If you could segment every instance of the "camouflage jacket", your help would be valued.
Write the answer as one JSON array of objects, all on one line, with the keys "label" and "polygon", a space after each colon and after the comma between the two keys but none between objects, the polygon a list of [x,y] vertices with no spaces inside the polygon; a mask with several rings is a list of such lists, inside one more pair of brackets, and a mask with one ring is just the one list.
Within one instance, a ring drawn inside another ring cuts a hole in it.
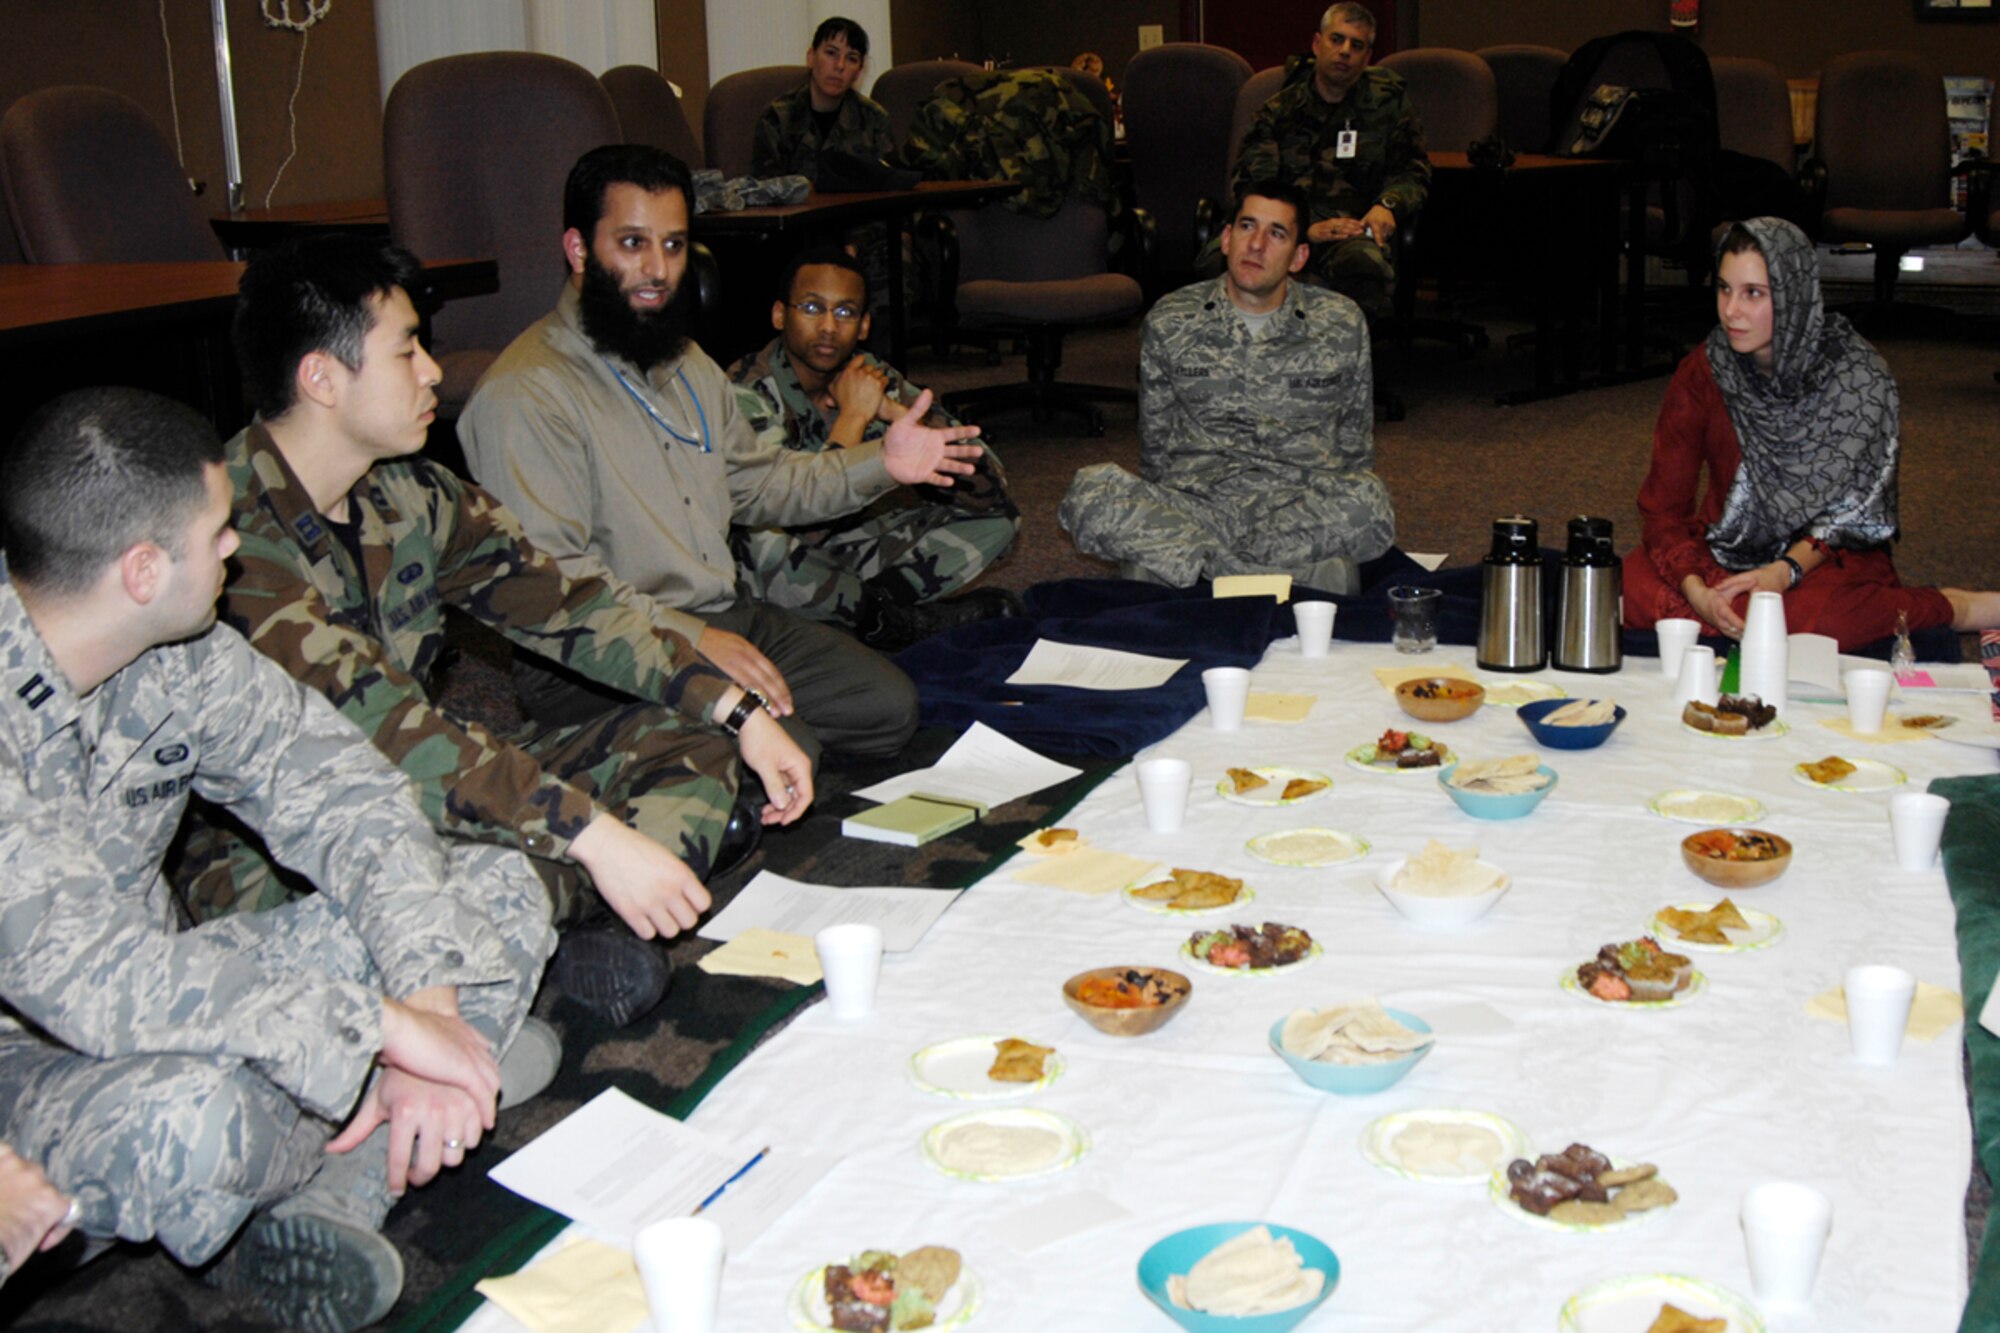
[{"label": "camouflage jacket", "polygon": [[822,140],[812,112],[809,87],[803,84],[798,89],[773,100],[763,112],[754,130],[750,173],[758,178],[800,174],[816,182],[818,178],[818,156],[822,151],[847,153],[869,162],[890,158],[895,150],[890,119],[885,107],[851,89],[844,97],[828,135]]},{"label": "camouflage jacket", "polygon": [[[838,415],[816,404],[801,383],[780,338],[773,338],[762,350],[739,359],[727,372],[735,384],[738,409],[756,435],[761,446],[817,453],[832,447],[829,436]],[[952,505],[967,512],[1016,514],[999,460],[982,434],[984,450],[971,475],[960,478],[952,487],[921,486],[913,488],[926,502]],[[886,372],[889,395],[907,407],[922,393],[891,366],[868,353],[856,351],[865,363]],[[927,417],[930,424],[941,427],[958,426],[958,420],[942,408],[934,405]],[[877,418],[863,432],[864,443],[884,437],[889,425]],[[831,531],[830,526],[800,530],[802,538]]]},{"label": "camouflage jacket", "polygon": [[[1234,194],[1254,182],[1276,178],[1293,184],[1307,196],[1314,223],[1332,217],[1359,218],[1380,201],[1402,225],[1418,214],[1426,202],[1431,174],[1420,123],[1410,105],[1403,78],[1394,71],[1370,66],[1341,103],[1328,103],[1317,93],[1311,57],[1295,57],[1287,65],[1286,85],[1263,106],[1244,135],[1231,181]],[[1355,156],[1345,159],[1338,157],[1338,135],[1349,128],[1358,132]]]},{"label": "camouflage jacket", "polygon": [[1112,174],[1113,132],[1089,98],[1065,79],[1040,70],[976,71],[939,82],[932,99],[919,107],[902,150],[903,161],[931,180],[1003,179],[1022,182],[1024,189],[1003,202],[1011,210],[1039,218],[1051,218],[1071,198],[1096,203],[1115,217],[1121,209]]},{"label": "camouflage jacket", "polygon": [[[244,1060],[316,1113],[338,1121],[348,1112],[380,1047],[381,993],[402,997],[429,986],[517,983],[492,924],[445,889],[445,853],[411,798],[410,784],[322,699],[302,688],[225,626],[191,641],[152,648],[79,700],[0,569],[0,994],[13,1015],[80,1053],[102,1059],[156,1051]],[[260,831],[275,855],[335,900],[384,977],[380,991],[316,971],[275,971],[237,943],[224,922],[182,931],[161,863],[192,792],[231,809]]]},{"label": "camouflage jacket", "polygon": [[358,518],[367,568],[359,571],[261,424],[233,438],[227,450],[240,543],[224,598],[223,615],[259,649],[330,700],[417,782],[421,804],[438,829],[557,858],[601,809],[587,794],[541,769],[530,755],[477,723],[451,718],[433,704],[426,690],[444,646],[443,606],[455,606],[522,645],[604,684],[706,721],[729,681],[696,654],[688,640],[630,606],[623,586],[594,576],[571,576],[527,540],[514,516],[488,493],[417,458],[377,463],[349,494],[350,515]]},{"label": "camouflage jacket", "polygon": [[1254,338],[1228,299],[1225,277],[1184,287],[1159,301],[1145,323],[1140,366],[1141,471],[1145,479],[1220,504],[1254,510],[1278,497],[1324,511],[1324,522],[1353,535],[1355,559],[1381,555],[1393,540],[1393,513],[1386,488],[1373,471],[1370,338],[1360,309],[1346,296],[1294,281],[1261,334]]}]

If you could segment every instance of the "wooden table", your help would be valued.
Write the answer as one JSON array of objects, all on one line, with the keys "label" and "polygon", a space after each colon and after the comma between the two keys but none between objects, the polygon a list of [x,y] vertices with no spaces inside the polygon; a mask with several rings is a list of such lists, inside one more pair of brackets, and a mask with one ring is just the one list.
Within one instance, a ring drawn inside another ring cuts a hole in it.
[{"label": "wooden table", "polygon": [[237,210],[209,218],[210,224],[224,246],[239,256],[245,251],[279,243],[301,232],[328,230],[360,231],[384,237],[388,236],[389,216],[385,197],[354,200],[326,201]]},{"label": "wooden table", "polygon": [[[699,213],[692,221],[692,232],[699,241],[742,239],[763,243],[797,237],[786,253],[825,235],[838,233],[859,223],[881,221],[893,223],[896,238],[888,247],[889,360],[901,366],[907,357],[908,313],[904,297],[901,234],[917,211],[976,207],[1019,191],[1019,183],[1003,181],[925,181],[914,189],[831,194],[815,191],[799,204],[761,206],[730,212]],[[759,269],[775,269],[777,264],[759,263]]]}]

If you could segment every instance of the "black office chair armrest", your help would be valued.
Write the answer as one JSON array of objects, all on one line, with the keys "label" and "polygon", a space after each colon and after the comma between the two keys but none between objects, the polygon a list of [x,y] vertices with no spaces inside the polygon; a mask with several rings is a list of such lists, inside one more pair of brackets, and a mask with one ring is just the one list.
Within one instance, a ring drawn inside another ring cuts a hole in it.
[{"label": "black office chair armrest", "polygon": [[1159,282],[1157,223],[1146,210],[1136,207],[1125,209],[1113,223],[1119,235],[1113,256],[1113,267],[1136,280],[1140,285],[1148,306],[1157,298]]},{"label": "black office chair armrest", "polygon": [[2000,247],[2000,229],[1993,225],[1993,213],[2000,200],[1995,195],[1995,177],[2000,174],[2000,165],[1983,156],[1976,156],[1959,165],[1968,177],[1967,209],[1976,237],[1986,245]]},{"label": "black office chair armrest", "polygon": [[956,297],[961,265],[961,244],[957,228],[949,216],[943,213],[924,213],[917,219],[914,236],[918,245],[935,245],[938,262],[930,316],[935,351],[941,356],[949,350],[951,333],[958,325]]},{"label": "black office chair armrest", "polygon": [[1798,170],[1797,181],[1805,200],[1805,210],[1809,223],[1806,230],[1817,241],[1820,232],[1827,194],[1828,174],[1824,163],[1815,158],[1802,163]]},{"label": "black office chair armrest", "polygon": [[1193,253],[1190,257],[1190,262],[1202,252],[1216,235],[1219,227],[1222,205],[1213,197],[1201,196],[1195,203],[1191,230]]},{"label": "black office chair armrest", "polygon": [[714,334],[720,330],[719,320],[722,304],[722,277],[719,263],[712,251],[701,241],[691,241],[687,279],[694,283],[694,318],[698,341],[711,345],[715,344]]}]

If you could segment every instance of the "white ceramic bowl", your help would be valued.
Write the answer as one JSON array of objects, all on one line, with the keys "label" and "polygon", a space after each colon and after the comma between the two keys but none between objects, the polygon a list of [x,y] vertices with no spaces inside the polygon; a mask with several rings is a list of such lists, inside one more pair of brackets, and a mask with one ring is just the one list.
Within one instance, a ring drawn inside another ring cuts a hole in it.
[{"label": "white ceramic bowl", "polygon": [[1429,928],[1451,928],[1467,925],[1488,913],[1511,887],[1511,880],[1498,867],[1483,861],[1475,863],[1502,875],[1499,886],[1484,893],[1464,896],[1435,896],[1409,892],[1392,887],[1393,881],[1407,863],[1407,858],[1399,858],[1378,870],[1375,883],[1382,895],[1406,918],[1419,925]]}]

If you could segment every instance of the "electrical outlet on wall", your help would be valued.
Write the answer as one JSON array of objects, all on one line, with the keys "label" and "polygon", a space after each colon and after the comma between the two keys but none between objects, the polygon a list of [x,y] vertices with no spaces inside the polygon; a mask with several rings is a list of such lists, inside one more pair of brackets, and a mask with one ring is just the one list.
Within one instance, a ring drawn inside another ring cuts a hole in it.
[{"label": "electrical outlet on wall", "polygon": [[1141,51],[1162,45],[1164,40],[1163,25],[1155,24],[1138,25],[1138,47]]}]

